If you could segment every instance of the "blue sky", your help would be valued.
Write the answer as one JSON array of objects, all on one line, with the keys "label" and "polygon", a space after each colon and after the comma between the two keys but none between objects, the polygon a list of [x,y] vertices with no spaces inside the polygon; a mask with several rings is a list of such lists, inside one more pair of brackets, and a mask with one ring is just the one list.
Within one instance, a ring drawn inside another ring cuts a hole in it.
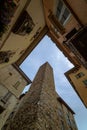
[{"label": "blue sky", "polygon": [[[57,92],[65,101],[73,110],[76,113],[75,117],[78,128],[78,130],[87,130],[87,110],[84,106],[75,92],[68,81],[64,75],[64,73],[73,67],[73,66],[67,59],[63,54],[56,46],[51,40],[48,36],[45,36],[42,40],[32,52],[26,59],[22,64],[20,67],[31,80],[33,80],[39,68],[43,63],[48,62],[49,62],[53,69],[54,73],[54,77],[56,90]],[[24,91],[24,92],[28,90],[29,89],[29,85],[28,87],[27,85]]]}]

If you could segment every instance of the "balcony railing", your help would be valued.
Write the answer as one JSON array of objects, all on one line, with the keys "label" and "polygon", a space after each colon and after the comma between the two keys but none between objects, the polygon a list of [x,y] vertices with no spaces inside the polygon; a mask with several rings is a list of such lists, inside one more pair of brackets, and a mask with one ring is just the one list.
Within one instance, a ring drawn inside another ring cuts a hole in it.
[{"label": "balcony railing", "polygon": [[77,31],[77,32],[64,42],[67,47],[73,52],[80,62],[86,69],[87,67],[87,42],[86,44],[87,38],[87,26],[84,27]]}]

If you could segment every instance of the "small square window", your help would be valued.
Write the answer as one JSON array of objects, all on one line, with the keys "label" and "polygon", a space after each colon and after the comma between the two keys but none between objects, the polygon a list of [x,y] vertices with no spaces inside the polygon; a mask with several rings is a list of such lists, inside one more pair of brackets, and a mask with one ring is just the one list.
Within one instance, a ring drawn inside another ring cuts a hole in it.
[{"label": "small square window", "polygon": [[9,100],[12,95],[13,94],[9,91],[2,97],[1,101],[5,104],[6,104],[8,100]]},{"label": "small square window", "polygon": [[78,79],[84,76],[85,74],[81,72],[76,75],[74,76]]},{"label": "small square window", "polygon": [[83,82],[86,87],[87,85],[87,80],[84,80]]},{"label": "small square window", "polygon": [[17,89],[21,83],[19,82],[21,81],[17,81],[13,86],[16,90]]}]

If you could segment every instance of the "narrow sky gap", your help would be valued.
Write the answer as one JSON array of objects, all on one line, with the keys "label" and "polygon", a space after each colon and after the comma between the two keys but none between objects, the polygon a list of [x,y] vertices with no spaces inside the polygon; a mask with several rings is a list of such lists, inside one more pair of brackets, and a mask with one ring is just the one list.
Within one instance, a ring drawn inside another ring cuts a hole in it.
[{"label": "narrow sky gap", "polygon": [[[73,66],[63,54],[56,46],[51,40],[48,36],[45,36],[37,46],[32,52],[25,60],[21,65],[21,68],[29,78],[33,81],[34,78],[37,72],[37,71],[42,64],[48,61],[53,68],[54,74],[55,85],[57,93],[58,93],[75,112],[76,114],[75,116],[78,128],[78,130],[87,130],[87,112],[86,108],[85,108],[75,92],[69,83],[64,75],[64,73],[73,67]],[[27,86],[24,90],[23,92],[26,92],[28,90],[29,86]]]}]

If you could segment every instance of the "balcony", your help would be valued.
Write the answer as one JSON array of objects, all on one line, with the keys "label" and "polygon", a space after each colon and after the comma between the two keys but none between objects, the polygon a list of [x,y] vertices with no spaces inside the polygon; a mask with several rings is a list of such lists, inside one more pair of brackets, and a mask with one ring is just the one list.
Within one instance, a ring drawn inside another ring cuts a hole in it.
[{"label": "balcony", "polygon": [[65,45],[67,45],[70,50],[74,53],[79,60],[82,65],[86,68],[87,68],[87,26],[84,27],[79,30],[73,35],[71,35],[71,37],[67,39],[67,42],[66,40]]}]

